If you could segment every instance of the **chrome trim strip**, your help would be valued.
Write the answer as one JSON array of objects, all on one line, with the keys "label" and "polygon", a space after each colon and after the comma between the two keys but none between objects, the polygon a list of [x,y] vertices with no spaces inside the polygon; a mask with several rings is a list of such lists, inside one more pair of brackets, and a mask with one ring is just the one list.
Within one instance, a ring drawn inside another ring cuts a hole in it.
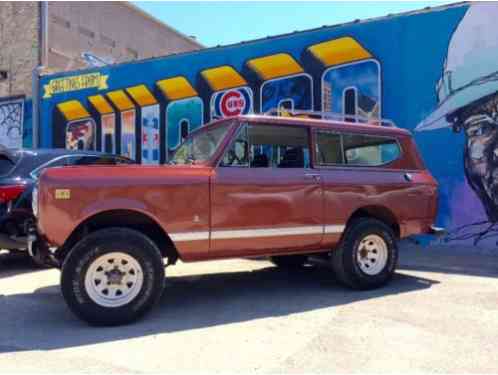
[{"label": "chrome trim strip", "polygon": [[345,225],[325,225],[324,228],[324,234],[335,234],[342,233],[345,229]]},{"label": "chrome trim strip", "polygon": [[252,238],[263,237],[286,236],[298,235],[319,234],[323,234],[323,226],[319,225],[320,226],[312,226],[292,227],[282,228],[260,229],[227,230],[213,231],[211,234],[211,239],[229,239]]},{"label": "chrome trim strip", "polygon": [[345,225],[317,225],[315,226],[287,227],[283,228],[257,229],[224,230],[212,231],[211,236],[209,231],[186,232],[182,232],[170,234],[171,239],[176,242],[180,242],[201,240],[218,239],[218,240],[225,239],[259,238],[266,237],[290,236],[301,235],[324,234],[334,234],[341,233],[345,230]]},{"label": "chrome trim strip", "polygon": [[170,234],[170,237],[172,241],[179,242],[189,241],[202,240],[209,240],[209,231],[199,231],[195,232],[183,232]]}]

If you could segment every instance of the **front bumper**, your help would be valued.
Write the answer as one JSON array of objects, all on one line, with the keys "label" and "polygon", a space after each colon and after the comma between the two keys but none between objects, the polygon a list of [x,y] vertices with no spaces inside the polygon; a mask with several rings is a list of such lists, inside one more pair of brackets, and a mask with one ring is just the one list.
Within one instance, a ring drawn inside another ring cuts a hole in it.
[{"label": "front bumper", "polygon": [[6,234],[2,233],[0,233],[0,249],[9,250],[26,250],[28,247],[28,241],[27,237],[12,237]]}]

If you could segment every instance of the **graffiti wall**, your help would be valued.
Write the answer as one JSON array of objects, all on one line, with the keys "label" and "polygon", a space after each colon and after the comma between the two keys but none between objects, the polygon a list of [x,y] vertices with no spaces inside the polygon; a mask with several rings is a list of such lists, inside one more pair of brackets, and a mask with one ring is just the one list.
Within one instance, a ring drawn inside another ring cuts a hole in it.
[{"label": "graffiti wall", "polygon": [[293,109],[330,111],[345,115],[360,115],[369,121],[384,117],[413,132],[426,163],[441,185],[438,224],[450,228],[449,240],[496,244],[497,238],[493,238],[498,217],[498,28],[493,21],[498,15],[498,4],[461,3],[373,20],[321,28],[201,51],[42,77],[40,83],[40,145],[44,147],[61,147],[113,151],[133,158],[144,164],[162,164],[189,133],[212,120],[242,113],[264,112],[273,109]]},{"label": "graffiti wall", "polygon": [[24,96],[20,96],[16,97],[0,98],[0,145],[7,148],[17,148],[22,147],[23,137],[23,128],[25,105],[25,100]]}]

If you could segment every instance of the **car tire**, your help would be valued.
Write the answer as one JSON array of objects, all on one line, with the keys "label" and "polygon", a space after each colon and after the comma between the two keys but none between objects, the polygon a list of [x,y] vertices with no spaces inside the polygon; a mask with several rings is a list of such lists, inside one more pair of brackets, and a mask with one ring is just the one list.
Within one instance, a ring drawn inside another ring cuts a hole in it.
[{"label": "car tire", "polygon": [[332,267],[338,281],[347,286],[355,289],[364,290],[372,289],[380,287],[388,283],[393,276],[396,268],[398,257],[398,250],[396,237],[392,229],[384,223],[378,220],[371,218],[361,218],[353,221],[349,224],[338,247],[332,251],[331,256]]},{"label": "car tire", "polygon": [[287,255],[285,256],[274,256],[270,257],[270,261],[276,266],[280,268],[290,269],[294,269],[303,267],[306,262],[308,261],[308,257],[305,255]]},{"label": "car tire", "polygon": [[67,305],[78,317],[92,325],[100,325],[111,326],[129,323],[136,320],[145,314],[159,299],[162,293],[165,275],[163,259],[159,250],[153,241],[139,232],[125,228],[110,228],[93,232],[85,237],[75,245],[63,262],[61,278],[61,290]]}]

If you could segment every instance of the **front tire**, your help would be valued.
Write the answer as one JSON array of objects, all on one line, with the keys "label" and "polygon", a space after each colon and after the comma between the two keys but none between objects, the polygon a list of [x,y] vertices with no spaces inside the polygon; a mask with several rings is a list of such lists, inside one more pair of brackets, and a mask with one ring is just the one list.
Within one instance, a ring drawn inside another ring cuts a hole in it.
[{"label": "front tire", "polygon": [[65,259],[62,267],[61,282],[62,293],[70,309],[80,318],[92,325],[104,325],[109,326],[129,323],[143,316],[158,300],[162,293],[165,275],[163,260],[160,252],[156,245],[149,238],[137,231],[125,228],[110,228],[91,233],[76,244]]},{"label": "front tire", "polygon": [[337,249],[333,250],[331,255],[332,267],[338,280],[343,284],[355,289],[366,290],[381,287],[390,281],[394,274],[397,263],[398,255],[397,241],[394,233],[392,229],[381,221],[371,218],[360,218],[350,223]]}]

